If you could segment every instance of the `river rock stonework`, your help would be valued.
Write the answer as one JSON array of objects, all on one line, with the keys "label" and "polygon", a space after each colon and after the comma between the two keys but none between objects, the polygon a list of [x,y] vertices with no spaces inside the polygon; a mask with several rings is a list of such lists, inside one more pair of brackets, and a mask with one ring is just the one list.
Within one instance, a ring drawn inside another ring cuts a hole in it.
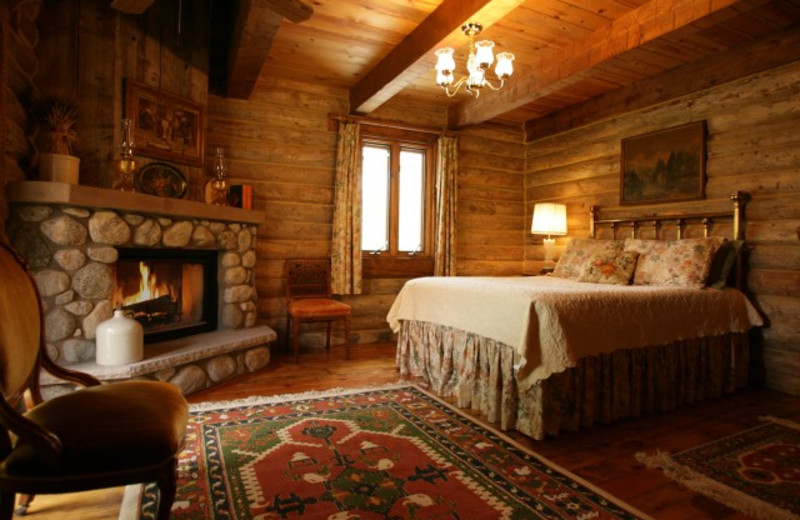
[{"label": "river rock stonework", "polygon": [[[114,266],[118,257],[117,248],[133,247],[198,249],[219,251],[218,268],[219,292],[218,329],[252,328],[256,322],[255,254],[256,225],[177,217],[166,217],[104,209],[84,208],[52,204],[12,203],[7,229],[12,244],[27,260],[41,293],[47,328],[47,348],[54,361],[65,366],[95,360],[94,338],[97,325],[112,316],[111,295],[114,285]],[[176,368],[170,378],[187,393],[243,373],[231,366],[251,366],[235,355],[218,360],[205,360],[191,368],[185,365]],[[269,357],[267,346],[251,350]],[[164,379],[166,373],[152,374],[152,379]]]}]

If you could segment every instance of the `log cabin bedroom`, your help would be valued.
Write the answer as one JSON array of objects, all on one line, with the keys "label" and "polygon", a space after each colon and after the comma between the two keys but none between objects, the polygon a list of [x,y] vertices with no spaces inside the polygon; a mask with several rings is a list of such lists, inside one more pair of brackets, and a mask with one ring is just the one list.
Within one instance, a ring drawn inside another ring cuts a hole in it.
[{"label": "log cabin bedroom", "polygon": [[0,518],[73,519],[523,519],[799,519],[800,509],[800,0],[236,0],[4,0],[0,6],[0,385]]}]

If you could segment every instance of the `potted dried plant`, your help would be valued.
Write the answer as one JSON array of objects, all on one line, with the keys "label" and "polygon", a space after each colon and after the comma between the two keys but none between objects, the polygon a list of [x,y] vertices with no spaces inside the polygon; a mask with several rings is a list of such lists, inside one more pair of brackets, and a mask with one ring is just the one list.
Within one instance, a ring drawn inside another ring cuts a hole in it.
[{"label": "potted dried plant", "polygon": [[39,156],[39,171],[41,180],[78,184],[80,158],[76,157],[77,135],[77,109],[74,105],[64,101],[55,100],[48,103],[42,115],[41,152]]}]

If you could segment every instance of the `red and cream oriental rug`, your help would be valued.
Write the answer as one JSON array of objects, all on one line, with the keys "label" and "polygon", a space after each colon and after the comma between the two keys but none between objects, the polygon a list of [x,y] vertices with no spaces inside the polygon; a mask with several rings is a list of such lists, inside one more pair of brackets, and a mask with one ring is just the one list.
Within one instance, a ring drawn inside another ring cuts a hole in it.
[{"label": "red and cream oriental rug", "polygon": [[[421,519],[627,519],[650,518],[495,431],[487,428],[416,386],[394,386],[380,388],[261,398],[234,402],[193,405],[186,448],[180,457],[178,491],[172,514],[174,519],[324,519],[328,520]],[[154,485],[128,487],[120,518],[141,520],[155,518],[158,494]]]},{"label": "red and cream oriental rug", "polygon": [[755,518],[766,520],[800,520],[800,424],[766,416],[764,424],[712,442],[672,455],[661,452],[651,454],[637,453],[635,458],[648,467],[662,469],[666,476],[691,489]]}]

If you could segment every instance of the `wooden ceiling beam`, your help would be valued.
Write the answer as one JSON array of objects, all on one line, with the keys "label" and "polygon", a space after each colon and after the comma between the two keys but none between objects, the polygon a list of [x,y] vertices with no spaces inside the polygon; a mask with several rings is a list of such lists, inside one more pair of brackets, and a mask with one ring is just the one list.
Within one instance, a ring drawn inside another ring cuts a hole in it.
[{"label": "wooden ceiling beam", "polygon": [[313,9],[297,0],[241,0],[231,38],[230,52],[228,57],[226,97],[238,99],[248,99],[251,95],[284,16],[295,24],[307,20],[313,13]]},{"label": "wooden ceiling beam", "polygon": [[255,3],[260,8],[267,8],[294,23],[300,23],[309,19],[313,13],[313,8],[306,4],[298,0],[256,0]]},{"label": "wooden ceiling beam", "polygon": [[535,101],[578,81],[591,69],[618,56],[717,12],[748,0],[717,0],[710,2],[699,2],[695,0],[652,0],[565,48],[547,51],[538,64],[531,64],[528,74],[510,78],[505,89],[477,99],[471,99],[451,107],[449,115],[450,126],[456,128],[485,121]]},{"label": "wooden ceiling beam", "polygon": [[154,2],[154,0],[114,0],[110,3],[112,8],[120,12],[128,14],[136,14],[136,15],[144,13]]},{"label": "wooden ceiling beam", "polygon": [[351,112],[368,113],[373,111],[423,74],[427,73],[432,74],[434,60],[431,52],[437,48],[447,46],[458,47],[464,44],[466,40],[461,30],[463,24],[470,21],[480,22],[486,29],[524,2],[524,0],[445,0],[431,14],[352,88],[349,93]]},{"label": "wooden ceiling beam", "polygon": [[530,121],[525,124],[526,142],[532,141],[585,125],[658,104],[676,98],[705,90],[724,83],[791,63],[800,59],[800,27],[793,27],[784,31],[763,37],[748,45],[735,47],[724,52],[709,56],[699,61],[675,68],[625,87]]}]

